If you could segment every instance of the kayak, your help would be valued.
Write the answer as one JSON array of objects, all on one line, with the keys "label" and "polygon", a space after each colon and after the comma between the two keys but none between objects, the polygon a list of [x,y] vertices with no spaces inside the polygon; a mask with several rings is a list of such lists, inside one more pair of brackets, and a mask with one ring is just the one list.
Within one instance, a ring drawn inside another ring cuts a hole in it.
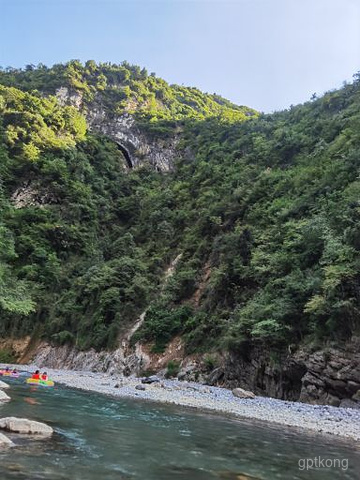
[{"label": "kayak", "polygon": [[2,373],[1,371],[1,375],[3,376],[7,376],[15,378],[18,378],[19,377],[19,373],[16,373],[3,371]]},{"label": "kayak", "polygon": [[28,378],[26,381],[27,384],[32,385],[36,385],[41,386],[50,387],[54,386],[54,381],[50,380],[45,380]]}]

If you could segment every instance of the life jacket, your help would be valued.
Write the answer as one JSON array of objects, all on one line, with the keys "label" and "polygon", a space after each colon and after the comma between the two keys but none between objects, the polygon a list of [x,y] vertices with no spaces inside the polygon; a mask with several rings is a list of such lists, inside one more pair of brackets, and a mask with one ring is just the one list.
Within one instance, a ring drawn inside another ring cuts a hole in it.
[{"label": "life jacket", "polygon": [[38,379],[39,381],[40,377],[40,374],[36,374],[34,373],[31,378],[34,379]]},{"label": "life jacket", "polygon": [[48,380],[48,376],[43,374],[41,376],[41,380],[47,381]]}]

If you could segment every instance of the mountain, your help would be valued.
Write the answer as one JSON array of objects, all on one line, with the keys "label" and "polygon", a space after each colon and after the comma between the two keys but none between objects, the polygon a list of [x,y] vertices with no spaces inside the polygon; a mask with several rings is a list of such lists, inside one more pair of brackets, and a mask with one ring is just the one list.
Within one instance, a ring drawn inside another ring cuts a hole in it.
[{"label": "mountain", "polygon": [[[4,338],[29,336],[33,339],[82,351],[92,348],[99,352],[117,349],[130,330],[132,334],[127,347],[132,352],[135,344],[143,345],[149,355],[163,355],[174,363],[188,357],[216,382],[245,386],[276,396],[336,403],[352,397],[360,378],[352,353],[359,334],[360,164],[360,77],[356,75],[352,83],[288,110],[267,115],[193,88],[171,85],[136,66],[71,62],[64,65],[27,67],[23,70],[9,69],[0,72],[0,154],[1,196],[0,333]],[[182,343],[179,358],[166,356],[176,342]],[[326,380],[316,383],[317,370]],[[132,328],[143,312],[142,321]]]}]

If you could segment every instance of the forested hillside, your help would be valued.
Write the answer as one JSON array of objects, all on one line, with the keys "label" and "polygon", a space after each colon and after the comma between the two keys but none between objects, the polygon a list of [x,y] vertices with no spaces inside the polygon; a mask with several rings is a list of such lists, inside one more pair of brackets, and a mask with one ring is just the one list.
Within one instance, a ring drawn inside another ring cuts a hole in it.
[{"label": "forested hillside", "polygon": [[[119,335],[148,307],[144,324],[132,340],[152,341],[154,350],[161,352],[174,335],[182,334],[188,351],[237,350],[250,345],[266,345],[278,350],[300,342],[315,343],[340,342],[359,332],[360,261],[360,78],[336,91],[281,112],[263,116],[246,107],[238,107],[216,95],[203,94],[196,89],[170,85],[134,66],[71,62],[49,68],[42,66],[0,72],[0,173],[1,177],[0,274],[0,333],[2,337],[32,334],[59,343],[71,343],[80,348],[115,348]],[[87,109],[99,94],[113,115],[126,111],[145,126],[167,136],[174,128],[181,132],[178,159],[172,172],[158,172],[145,164],[129,171],[116,143],[88,131],[83,110],[59,103],[54,95],[62,85],[82,92]],[[159,288],[167,265],[178,255],[182,254],[175,273],[163,289]]]}]

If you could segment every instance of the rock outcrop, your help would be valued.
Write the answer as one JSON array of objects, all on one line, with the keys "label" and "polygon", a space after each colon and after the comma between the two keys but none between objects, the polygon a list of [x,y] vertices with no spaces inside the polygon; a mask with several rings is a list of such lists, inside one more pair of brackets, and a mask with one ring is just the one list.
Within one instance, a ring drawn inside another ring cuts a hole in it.
[{"label": "rock outcrop", "polygon": [[297,359],[299,363],[303,362],[307,370],[301,380],[302,386],[299,399],[300,401],[312,403],[324,403],[336,406],[340,406],[360,408],[360,339],[355,339],[347,344],[346,348],[329,348],[325,350],[320,350],[309,355],[303,352],[299,352]]},{"label": "rock outcrop", "polygon": [[10,387],[8,384],[0,380],[0,389],[9,389]]},{"label": "rock outcrop", "polygon": [[151,134],[140,127],[134,115],[125,111],[121,114],[115,116],[104,104],[101,94],[97,92],[95,100],[83,106],[83,99],[81,94],[75,90],[71,91],[68,87],[62,87],[57,90],[56,95],[61,105],[72,105],[84,112],[90,130],[106,136],[117,143],[125,158],[126,162],[128,168],[135,168],[142,165],[148,164],[159,171],[168,171],[172,169],[176,155],[176,151],[179,140],[179,134],[174,130],[173,135],[164,136]]},{"label": "rock outcrop", "polygon": [[54,430],[49,426],[43,423],[22,418],[12,417],[6,417],[0,419],[0,429],[10,432],[24,434],[28,434],[46,436],[51,436]]},{"label": "rock outcrop", "polygon": [[296,352],[283,354],[275,358],[269,351],[254,349],[249,351],[229,354],[222,365],[211,372],[207,379],[208,384],[225,386],[229,388],[235,388],[239,387],[250,390],[260,395],[264,395],[287,400],[318,404],[326,404],[337,406],[360,408],[360,338],[354,338],[345,345],[325,349],[320,349],[312,352],[304,348],[299,348]]},{"label": "rock outcrop", "polygon": [[4,402],[12,400],[11,399],[6,393],[1,390],[0,391],[0,402]]},{"label": "rock outcrop", "polygon": [[127,375],[133,374],[140,375],[145,368],[148,362],[147,356],[142,350],[141,345],[136,345],[134,349],[130,349],[128,343],[128,339],[124,339],[122,343],[116,350],[99,352],[92,349],[85,351],[81,351],[71,345],[57,346],[53,346],[45,342],[38,346],[36,352],[33,362],[40,367],[44,367],[57,369],[59,368],[73,370],[83,370],[97,372],[106,372],[112,375],[114,374]]}]

